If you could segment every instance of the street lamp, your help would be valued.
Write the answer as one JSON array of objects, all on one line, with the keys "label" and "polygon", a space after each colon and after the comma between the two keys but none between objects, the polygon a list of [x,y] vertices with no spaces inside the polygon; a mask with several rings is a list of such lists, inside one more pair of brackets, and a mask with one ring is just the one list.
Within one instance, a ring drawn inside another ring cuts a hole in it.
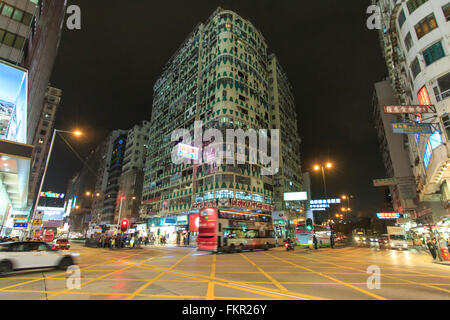
[{"label": "street lamp", "polygon": [[54,142],[56,137],[56,133],[67,133],[72,134],[77,137],[80,137],[82,134],[82,132],[78,130],[74,131],[66,131],[54,129],[48,154],[45,165],[43,175],[41,180],[39,189],[37,195],[36,201],[34,206],[32,218],[33,222],[36,214],[36,210],[40,200],[40,197],[45,179],[48,167],[52,153]]},{"label": "street lamp", "polygon": [[[314,165],[314,171],[318,172],[321,171],[322,173],[323,182],[324,188],[325,198],[328,198],[327,193],[326,185],[326,181],[325,168],[330,169],[334,168],[333,167],[333,164],[330,162],[328,162],[324,164],[318,164]],[[329,216],[331,217],[331,215],[329,212]]]}]

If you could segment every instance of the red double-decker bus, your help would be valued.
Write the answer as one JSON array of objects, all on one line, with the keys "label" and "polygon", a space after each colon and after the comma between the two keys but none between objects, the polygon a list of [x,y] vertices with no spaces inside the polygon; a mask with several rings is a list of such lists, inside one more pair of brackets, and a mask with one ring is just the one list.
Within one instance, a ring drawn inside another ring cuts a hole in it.
[{"label": "red double-decker bus", "polygon": [[261,249],[268,250],[276,245],[275,233],[273,227],[271,215],[267,214],[247,212],[241,212],[229,210],[219,210],[215,208],[204,208],[199,211],[199,232],[197,240],[197,246],[199,250],[217,252],[240,252],[244,250],[248,250]]}]

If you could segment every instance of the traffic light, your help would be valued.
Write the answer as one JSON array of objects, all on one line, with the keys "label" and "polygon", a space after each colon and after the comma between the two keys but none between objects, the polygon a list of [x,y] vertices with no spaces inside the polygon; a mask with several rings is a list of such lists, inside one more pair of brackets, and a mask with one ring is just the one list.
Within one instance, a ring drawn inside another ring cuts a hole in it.
[{"label": "traffic light", "polygon": [[247,226],[245,225],[242,226],[242,231],[245,232],[247,231]]},{"label": "traffic light", "polygon": [[122,220],[120,225],[121,229],[122,232],[126,232],[128,229],[129,223],[127,219],[124,219]]},{"label": "traffic light", "polygon": [[313,231],[313,222],[311,218],[308,218],[306,221],[306,227],[307,231]]}]

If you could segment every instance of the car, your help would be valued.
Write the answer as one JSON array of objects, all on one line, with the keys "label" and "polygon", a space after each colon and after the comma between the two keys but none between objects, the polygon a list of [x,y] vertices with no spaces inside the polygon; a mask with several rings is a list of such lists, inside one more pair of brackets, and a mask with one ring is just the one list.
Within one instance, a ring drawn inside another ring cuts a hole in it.
[{"label": "car", "polygon": [[385,248],[389,247],[389,239],[388,235],[381,235],[378,239],[379,246],[382,247],[387,247]]},{"label": "car", "polygon": [[57,239],[53,241],[53,244],[52,249],[55,250],[69,250],[71,245],[70,246],[70,242],[66,239]]},{"label": "car", "polygon": [[64,253],[57,250],[53,250],[51,246],[44,242],[25,241],[21,242],[12,242],[0,243],[0,274],[6,274],[18,270],[36,269],[45,268],[57,268],[62,270],[66,270],[69,267],[76,264],[79,254],[77,253]]}]

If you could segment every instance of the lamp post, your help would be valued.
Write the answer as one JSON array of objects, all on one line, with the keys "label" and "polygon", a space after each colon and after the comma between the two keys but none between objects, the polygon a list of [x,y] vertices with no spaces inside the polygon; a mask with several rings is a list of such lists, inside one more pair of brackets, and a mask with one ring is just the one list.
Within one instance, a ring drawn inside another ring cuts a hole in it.
[{"label": "lamp post", "polygon": [[[56,133],[67,133],[72,134],[78,137],[82,135],[83,134],[79,131],[66,131],[54,129],[52,137],[48,155],[46,161],[44,169],[43,176],[42,176],[36,200],[34,206],[31,222],[33,222],[35,218],[37,206],[38,206],[40,198],[40,196],[45,179],[49,163],[51,158],[54,142],[56,137]],[[33,229],[30,229],[30,234],[32,230]]]},{"label": "lamp post", "polygon": [[[334,168],[333,167],[333,164],[330,162],[328,162],[324,164],[318,164],[314,166],[314,171],[318,172],[321,171],[322,173],[323,182],[325,198],[328,198],[327,194],[326,181],[325,168],[330,169]],[[326,209],[326,210],[328,214],[329,218],[331,218],[331,215],[328,209]]]}]

